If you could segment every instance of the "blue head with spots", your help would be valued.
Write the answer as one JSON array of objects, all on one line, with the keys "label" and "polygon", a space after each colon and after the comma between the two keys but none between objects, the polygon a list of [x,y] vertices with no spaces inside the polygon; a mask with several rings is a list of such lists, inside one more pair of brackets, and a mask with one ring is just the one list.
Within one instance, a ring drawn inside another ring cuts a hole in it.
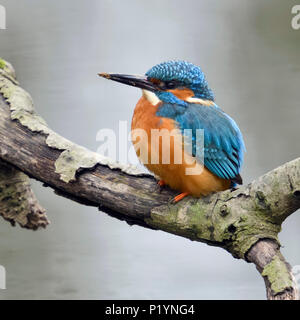
[{"label": "blue head with spots", "polygon": [[187,88],[192,90],[197,98],[205,99],[214,101],[214,96],[212,91],[209,87],[204,74],[201,69],[193,64],[186,61],[167,61],[154,66],[146,73],[147,78],[155,83],[155,81],[162,90],[167,90],[179,88]]},{"label": "blue head with spots", "polygon": [[204,74],[200,68],[191,63],[184,61],[167,61],[154,66],[144,76],[140,76],[121,74],[115,74],[101,73],[99,75],[105,78],[150,91],[154,92],[158,97],[167,102],[171,102],[174,98],[179,104],[181,101],[173,95],[171,91],[177,89],[189,89],[193,92],[193,96],[197,98],[214,101],[214,96],[212,91],[209,87]]}]

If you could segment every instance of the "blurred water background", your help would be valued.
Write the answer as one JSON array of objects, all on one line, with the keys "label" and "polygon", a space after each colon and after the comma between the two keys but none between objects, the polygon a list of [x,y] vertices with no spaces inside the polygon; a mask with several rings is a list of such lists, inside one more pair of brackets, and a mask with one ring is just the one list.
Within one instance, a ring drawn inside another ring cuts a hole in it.
[{"label": "blurred water background", "polygon": [[[95,136],[100,128],[118,129],[118,120],[130,121],[134,106],[140,95],[139,90],[99,79],[96,74],[101,71],[142,74],[155,64],[168,59],[186,59],[202,67],[221,107],[237,121],[244,135],[247,148],[242,174],[246,183],[266,172],[299,156],[300,46],[300,32],[291,28],[291,8],[298,1],[238,0],[219,1],[215,0],[154,0],[150,1],[130,0],[43,0],[0,0],[7,10],[7,30],[0,30],[0,56],[12,63],[16,69],[20,83],[33,97],[36,109],[54,130],[71,140],[96,151],[99,146]],[[135,226],[131,227],[92,208],[86,207],[55,195],[51,189],[42,187],[41,183],[33,181],[33,188],[45,208],[52,223],[47,229],[34,232],[11,227],[5,220],[0,223],[0,262],[7,270],[7,290],[0,290],[0,299],[265,299],[264,283],[253,265],[234,259],[224,250],[194,242],[159,231],[155,232]],[[298,211],[285,222],[280,237],[283,247],[282,252],[292,265],[300,264],[300,219]]]}]

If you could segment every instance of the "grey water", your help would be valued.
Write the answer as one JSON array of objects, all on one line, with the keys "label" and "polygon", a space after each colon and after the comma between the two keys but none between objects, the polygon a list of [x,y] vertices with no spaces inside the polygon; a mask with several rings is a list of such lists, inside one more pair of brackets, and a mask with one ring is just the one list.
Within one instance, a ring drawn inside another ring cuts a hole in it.
[{"label": "grey water", "polygon": [[[299,156],[300,78],[300,32],[291,28],[291,8],[298,1],[238,0],[219,1],[215,0],[162,0],[143,1],[135,0],[63,0],[0,0],[0,4],[6,8],[7,30],[0,30],[0,56],[13,64],[22,87],[32,94],[37,112],[45,118],[51,128],[67,138],[94,151],[98,149],[97,132],[102,128],[118,129],[119,120],[130,121],[134,106],[140,95],[139,90],[97,78],[97,72],[113,72],[142,74],[159,62],[171,59],[186,59],[202,67],[215,94],[217,104],[237,121],[243,133],[247,149],[242,175],[246,184],[268,171]],[[34,232],[11,226],[5,221],[0,221],[0,264],[6,268],[7,276],[6,290],[0,290],[0,299],[265,299],[264,283],[253,265],[232,258],[226,251],[159,231],[151,231],[136,226],[132,227],[92,208],[83,206],[58,196],[38,182],[32,181],[34,190],[52,222],[46,229]],[[292,266],[300,265],[300,218],[299,211],[287,219],[280,234],[283,253]]]}]

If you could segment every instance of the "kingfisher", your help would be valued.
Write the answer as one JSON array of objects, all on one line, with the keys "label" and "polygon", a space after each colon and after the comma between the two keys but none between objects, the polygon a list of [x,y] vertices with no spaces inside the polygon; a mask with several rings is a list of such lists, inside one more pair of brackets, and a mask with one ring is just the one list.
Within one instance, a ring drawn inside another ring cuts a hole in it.
[{"label": "kingfisher", "polygon": [[[142,130],[147,134],[138,136],[131,134],[137,155],[142,163],[159,179],[158,183],[161,187],[166,185],[180,192],[172,201],[177,202],[189,195],[197,197],[205,196],[211,193],[225,190],[234,187],[238,184],[242,184],[242,179],[240,174],[245,148],[241,131],[235,121],[216,104],[213,92],[208,85],[206,78],[201,68],[187,61],[167,61],[154,66],[142,76],[124,74],[104,73],[99,73],[99,76],[115,81],[142,89],[142,95],[135,108],[131,125],[131,132]],[[163,134],[159,142],[159,146],[155,145],[151,136],[154,129],[169,135],[173,143],[162,144]],[[170,161],[162,161],[164,148],[169,148]],[[197,139],[197,129],[202,129],[202,144]],[[181,161],[175,161],[175,153],[183,154]],[[188,174],[188,169],[198,169],[192,174]],[[159,158],[155,161],[151,161],[156,152]],[[185,144],[190,146],[185,149]]]}]

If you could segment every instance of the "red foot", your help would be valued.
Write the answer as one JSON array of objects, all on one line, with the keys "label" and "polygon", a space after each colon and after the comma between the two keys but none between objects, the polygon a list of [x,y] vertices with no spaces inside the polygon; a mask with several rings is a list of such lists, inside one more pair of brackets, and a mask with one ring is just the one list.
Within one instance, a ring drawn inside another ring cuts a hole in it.
[{"label": "red foot", "polygon": [[176,203],[183,199],[185,197],[189,195],[189,194],[188,192],[184,192],[178,195],[173,198],[172,202]]},{"label": "red foot", "polygon": [[161,187],[162,187],[166,185],[165,181],[161,180],[160,180],[156,183]]}]

